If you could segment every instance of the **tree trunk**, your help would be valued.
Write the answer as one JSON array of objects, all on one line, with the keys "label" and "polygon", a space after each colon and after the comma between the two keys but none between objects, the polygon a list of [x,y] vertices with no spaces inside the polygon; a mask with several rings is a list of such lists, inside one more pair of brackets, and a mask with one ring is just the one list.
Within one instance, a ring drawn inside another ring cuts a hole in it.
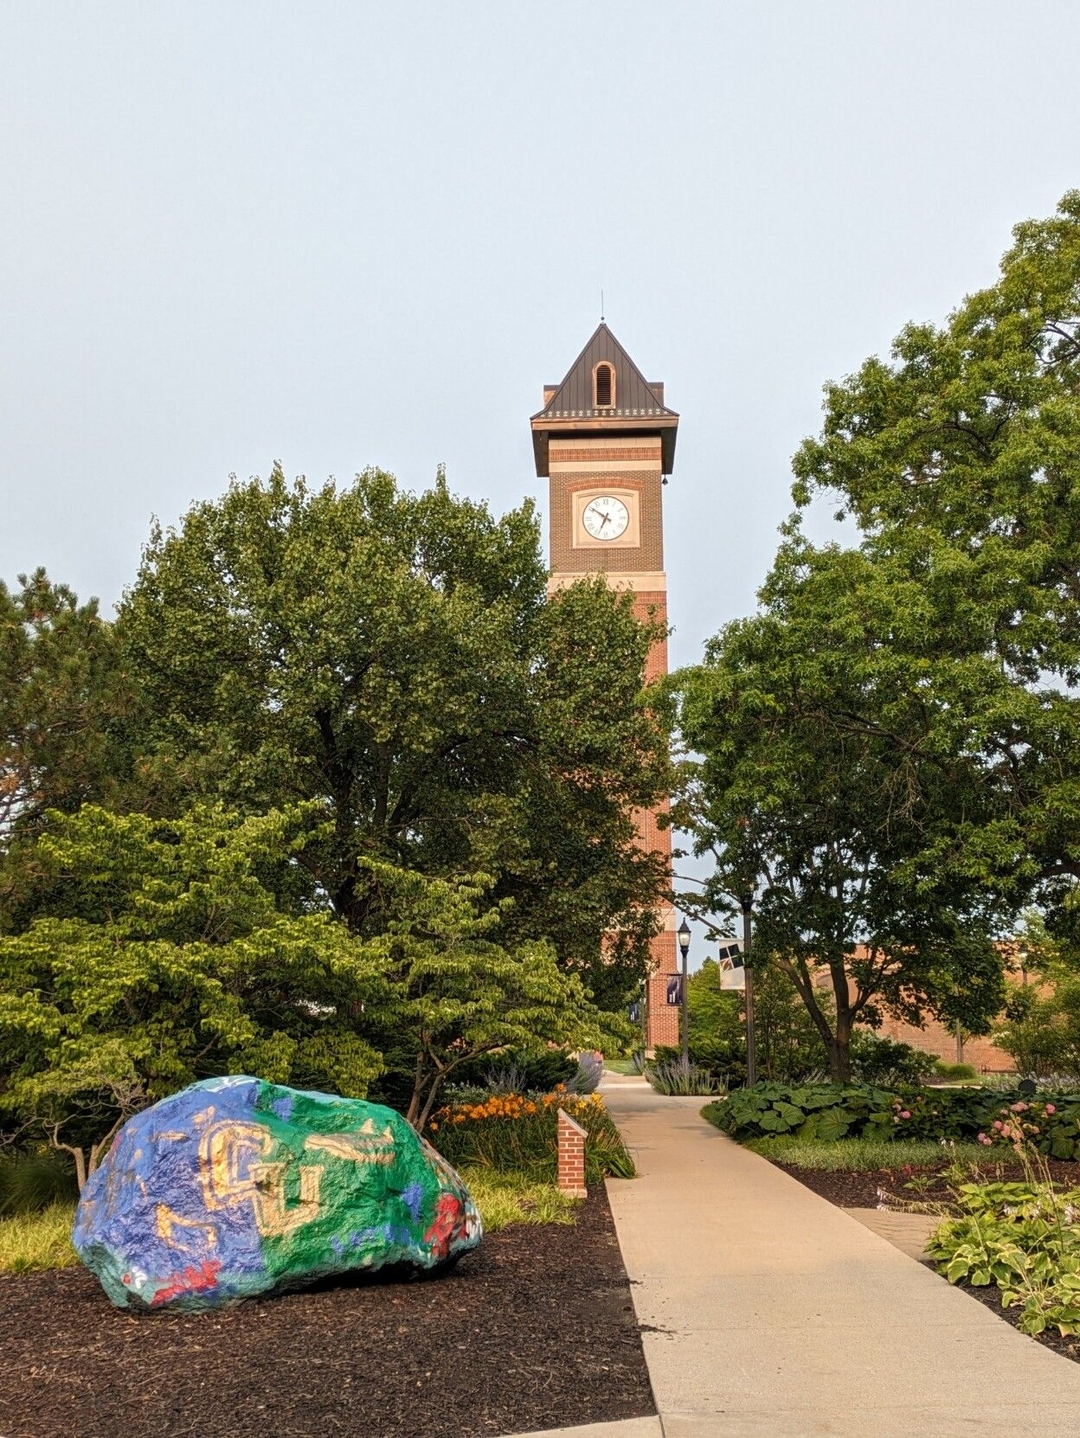
[{"label": "tree trunk", "polygon": [[73,1158],[76,1171],[77,1187],[80,1195],[85,1187],[88,1175],[85,1151],[80,1147],[64,1143],[59,1140],[54,1132],[50,1139],[51,1146],[57,1150],[69,1153]]},{"label": "tree trunk", "polygon": [[853,1023],[846,966],[842,961],[830,964],[836,1010],[835,1032],[831,1041],[827,1046],[830,1068],[830,1079],[836,1083],[849,1083],[851,1079],[851,1067],[850,1046]]},{"label": "tree trunk", "polygon": [[414,1075],[414,1085],[406,1115],[407,1121],[419,1132],[422,1126],[419,1122],[423,1102],[425,1070],[424,1057],[422,1050],[417,1057]]},{"label": "tree trunk", "polygon": [[830,1081],[845,1084],[851,1082],[850,1043],[850,1036],[842,1043],[838,1034],[830,1043],[828,1047],[828,1053],[830,1072]]}]

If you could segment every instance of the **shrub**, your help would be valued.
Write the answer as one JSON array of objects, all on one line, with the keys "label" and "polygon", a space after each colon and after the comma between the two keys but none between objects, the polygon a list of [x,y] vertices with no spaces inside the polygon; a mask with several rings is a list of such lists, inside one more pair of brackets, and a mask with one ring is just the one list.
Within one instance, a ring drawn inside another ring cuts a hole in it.
[{"label": "shrub", "polygon": [[708,1106],[706,1116],[722,1130],[739,1139],[786,1133],[829,1141],[847,1137],[891,1140],[977,1140],[985,1146],[999,1142],[1016,1144],[1016,1131],[1022,1131],[1022,1142],[1039,1153],[1063,1160],[1080,1159],[1080,1096],[1006,1094],[986,1088],[884,1090],[861,1084],[841,1085],[826,1084],[797,1086],[768,1083],[732,1092],[723,1102]]},{"label": "shrub", "polygon": [[520,1095],[491,1096],[483,1103],[450,1103],[435,1112],[425,1135],[451,1163],[460,1168],[474,1165],[504,1172],[516,1171],[542,1178],[553,1178],[557,1171],[557,1112],[560,1107],[582,1124],[587,1133],[585,1151],[587,1183],[597,1183],[607,1174],[617,1177],[634,1177],[634,1163],[599,1094],[582,1097],[557,1090],[536,1098]]},{"label": "shrub", "polygon": [[1009,995],[1004,1020],[994,1031],[994,1043],[1012,1057],[1021,1071],[1038,1077],[1060,1072],[1074,1078],[1080,1076],[1080,977],[1069,966],[1056,962],[1043,965],[1043,976],[1050,984],[1049,992],[1042,992],[1033,985],[1016,986]]},{"label": "shrub", "polygon": [[72,1201],[79,1197],[74,1169],[68,1156],[54,1151],[43,1151],[15,1152],[0,1157],[0,1215],[26,1214],[41,1211],[53,1204]]},{"label": "shrub", "polygon": [[933,1072],[937,1078],[947,1081],[974,1081],[978,1079],[978,1075],[974,1065],[963,1063],[947,1063],[939,1060],[933,1066]]},{"label": "shrub", "polygon": [[865,1133],[869,1137],[890,1137],[893,1126],[893,1093],[861,1084],[839,1085],[830,1084],[794,1085],[767,1082],[732,1092],[723,1102],[708,1106],[707,1116],[718,1128],[737,1138],[793,1133],[802,1138],[816,1138],[829,1141]]},{"label": "shrub", "polygon": [[1075,1222],[1080,1211],[1080,1189],[1056,1193],[1051,1182],[1028,1181],[962,1185],[955,1194],[963,1216],[946,1222],[932,1235],[926,1251],[949,1281],[981,1287],[997,1284],[1003,1307],[1021,1306],[1020,1329],[1034,1336],[1053,1326],[1064,1336],[1080,1334],[1080,1230]]},{"label": "shrub", "polygon": [[544,1094],[552,1091],[560,1084],[567,1085],[578,1071],[578,1061],[562,1050],[552,1050],[537,1054],[527,1054],[515,1049],[506,1049],[460,1065],[453,1074],[455,1085],[485,1088],[503,1092],[511,1091],[503,1081],[511,1075],[515,1078],[514,1092]]},{"label": "shrub", "polygon": [[705,1095],[715,1094],[721,1091],[721,1085],[707,1069],[691,1061],[684,1062],[681,1057],[661,1061],[648,1066],[645,1071],[646,1078],[655,1091],[666,1096]]},{"label": "shrub", "polygon": [[578,1056],[576,1073],[566,1083],[567,1091],[579,1095],[586,1095],[595,1092],[603,1075],[604,1069],[604,1057],[600,1052],[586,1051]]},{"label": "shrub", "polygon": [[856,1030],[852,1035],[850,1049],[852,1081],[884,1088],[892,1088],[922,1084],[935,1072],[936,1056],[926,1054],[910,1045],[880,1037],[869,1030]]},{"label": "shrub", "polygon": [[[744,1084],[746,1076],[745,1043],[735,1044],[722,1039],[708,1040],[699,1036],[692,1037],[689,1050],[690,1067],[712,1082],[710,1087],[671,1089],[662,1089],[658,1091],[677,1093],[719,1093]],[[654,1069],[666,1068],[678,1070],[682,1064],[681,1047],[659,1045],[655,1047],[653,1060],[641,1069],[647,1078]]]},{"label": "shrub", "polygon": [[[759,961],[754,968],[757,1071],[768,1079],[787,1082],[805,1082],[814,1074],[829,1068],[822,1041],[790,978],[768,961]],[[689,1040],[690,1059],[708,1070],[721,1086],[734,1087],[745,1082],[746,1048],[742,993],[720,990],[720,969],[715,960],[709,959],[688,980]],[[676,1056],[673,1049],[669,1055],[656,1054],[658,1059]],[[828,998],[821,998],[828,1008]]]},{"label": "shrub", "polygon": [[1008,1143],[1019,1152],[1031,1147],[1041,1154],[1066,1160],[1080,1157],[1080,1099],[1075,1095],[1058,1096],[1055,1103],[1052,1098],[1012,1096],[1012,1103],[1001,1104],[1001,1095],[994,1095],[997,1102],[996,1112],[988,1112],[977,1137],[980,1144],[989,1147]]},{"label": "shrub", "polygon": [[904,1104],[895,1127],[897,1137],[977,1139],[988,1144],[1014,1141],[1014,1136],[994,1127],[995,1121],[1005,1125],[1019,1114],[1023,1114],[1024,1142],[1036,1152],[1065,1160],[1080,1158],[1080,1099],[1077,1095],[1041,1096],[1033,1102],[1030,1097],[1014,1092],[1010,1094],[979,1087],[959,1089],[926,1089],[893,1102]]}]

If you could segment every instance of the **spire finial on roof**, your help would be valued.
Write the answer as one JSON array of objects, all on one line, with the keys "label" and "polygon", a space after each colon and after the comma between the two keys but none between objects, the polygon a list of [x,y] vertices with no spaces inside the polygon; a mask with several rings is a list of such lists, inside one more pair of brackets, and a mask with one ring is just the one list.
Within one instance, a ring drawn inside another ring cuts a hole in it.
[{"label": "spire finial on roof", "polygon": [[605,323],[605,317],[604,292],[601,287],[601,314],[600,319],[601,323]]}]

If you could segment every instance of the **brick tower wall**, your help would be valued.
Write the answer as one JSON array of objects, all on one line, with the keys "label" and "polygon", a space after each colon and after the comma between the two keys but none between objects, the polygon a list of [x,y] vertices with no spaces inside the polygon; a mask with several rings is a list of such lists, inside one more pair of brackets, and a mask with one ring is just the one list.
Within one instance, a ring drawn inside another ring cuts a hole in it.
[{"label": "brick tower wall", "polygon": [[[642,620],[667,621],[667,598],[663,551],[661,442],[653,437],[626,439],[578,437],[551,441],[549,450],[551,565],[551,591],[589,574],[604,573],[612,587],[633,592],[635,614]],[[663,928],[651,943],[652,965],[646,988],[647,1047],[679,1042],[679,1007],[666,1004],[667,978],[679,971],[674,911],[667,905],[661,916]],[[608,545],[581,544],[577,515],[584,495],[598,490],[633,497],[633,520],[624,539]],[[655,812],[636,815],[641,847],[662,855],[670,873],[671,831],[658,827]],[[668,672],[666,636],[653,644],[647,658],[645,677],[650,683]],[[667,810],[666,799],[656,812]]]}]

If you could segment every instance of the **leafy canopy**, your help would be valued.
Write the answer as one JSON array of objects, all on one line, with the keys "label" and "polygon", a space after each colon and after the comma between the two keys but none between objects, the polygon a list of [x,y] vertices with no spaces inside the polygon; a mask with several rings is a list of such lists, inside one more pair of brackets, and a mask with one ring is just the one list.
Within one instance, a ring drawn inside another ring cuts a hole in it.
[{"label": "leafy canopy", "polygon": [[1075,690],[1080,673],[1080,191],[1071,191],[1051,218],[1019,224],[995,284],[968,297],[941,327],[911,324],[899,335],[889,363],[874,357],[845,382],[827,387],[824,432],[803,445],[795,461],[797,501],[803,505],[817,494],[831,494],[863,530],[860,558],[876,574],[883,618],[877,633],[918,686],[929,717],[926,750],[969,758],[998,818],[975,860],[985,863],[988,882],[1006,871],[1047,905],[1058,933],[1072,934],[1080,863],[1080,701]]},{"label": "leafy canopy", "polygon": [[279,907],[269,876],[286,864],[303,828],[303,815],[278,812],[242,819],[209,806],[178,820],[159,821],[140,815],[118,816],[88,804],[74,816],[50,815],[51,823],[36,845],[37,870],[54,895],[49,916],[35,919],[23,932],[0,938],[0,1047],[4,1055],[3,1106],[8,1113],[47,1129],[82,1161],[85,1148],[94,1159],[109,1131],[130,1112],[202,1076],[246,1071],[276,1082],[295,1082],[361,1096],[382,1067],[380,1055],[356,1033],[352,1015],[375,989],[379,964],[328,912],[288,913]]},{"label": "leafy canopy", "polygon": [[541,1052],[549,1042],[597,1045],[608,1031],[577,976],[561,971],[549,946],[529,941],[508,949],[492,939],[501,916],[486,899],[489,880],[451,883],[367,860],[387,902],[388,923],[381,934],[359,938],[327,909],[297,904],[290,896],[290,876],[313,831],[311,806],[244,817],[204,805],[175,821],[116,814],[88,805],[73,817],[53,813],[35,848],[35,872],[51,894],[50,913],[0,941],[0,1102],[7,1117],[40,1128],[75,1154],[82,1178],[92,1168],[115,1126],[132,1111],[203,1076],[244,1071],[271,1081],[361,1096],[388,1065],[404,1068],[411,1086],[410,1118],[422,1124],[445,1078],[472,1057],[508,1045]]},{"label": "leafy canopy", "polygon": [[17,828],[32,828],[49,807],[68,810],[89,799],[114,798],[121,789],[127,761],[122,726],[128,697],[121,678],[113,628],[99,617],[95,601],[81,605],[67,586],[53,584],[40,569],[11,590],[0,580],[0,854]]},{"label": "leafy canopy", "polygon": [[[824,431],[803,444],[795,460],[797,505],[827,493],[862,531],[858,547],[813,546],[792,519],[754,617],[729,626],[709,645],[704,664],[678,681],[684,737],[704,758],[694,796],[698,846],[718,855],[710,900],[723,906],[756,893],[759,936],[795,981],[827,1048],[834,1077],[846,1077],[851,1024],[886,1009],[917,1022],[925,1011],[982,1032],[1004,997],[993,939],[1032,894],[1046,904],[1058,934],[1073,933],[1080,866],[1080,582],[1080,193],[1072,192],[1051,219],[1019,225],[996,284],[967,298],[943,326],[908,325],[887,360],[871,358],[849,379],[827,387]],[[835,1024],[821,1011],[816,980],[824,973],[833,992]]]},{"label": "leafy canopy", "polygon": [[548,603],[536,519],[530,504],[495,520],[485,506],[452,497],[443,478],[423,496],[402,493],[390,476],[370,470],[345,489],[289,484],[277,468],[267,482],[235,483],[221,501],[195,506],[175,533],[155,532],[118,618],[122,649],[149,717],[144,759],[150,793],[174,804],[201,793],[249,812],[313,800],[328,823],[298,855],[313,887],[359,936],[383,932],[388,912],[378,862],[448,881],[479,872],[491,876],[503,943],[549,942],[609,1008],[619,1006],[641,972],[665,875],[634,843],[632,810],[652,806],[668,784],[665,735],[641,700],[645,656],[653,633],[634,619],[629,601],[597,583],[580,584]]},{"label": "leafy canopy", "polygon": [[833,1078],[844,1081],[850,1074],[850,1043],[855,1022],[875,1025],[884,1009],[917,1023],[926,1011],[983,1032],[1002,1001],[1001,968],[992,940],[1002,904],[969,861],[964,841],[982,842],[992,818],[977,780],[964,764],[943,763],[927,742],[927,722],[920,694],[895,667],[872,621],[872,596],[860,581],[860,564],[837,552],[823,559],[787,548],[764,589],[762,613],[730,625],[709,645],[705,664],[676,678],[685,742],[701,755],[687,801],[697,850],[716,859],[702,901],[709,912],[728,912],[752,898],[758,948],[793,981],[825,1048]]}]

